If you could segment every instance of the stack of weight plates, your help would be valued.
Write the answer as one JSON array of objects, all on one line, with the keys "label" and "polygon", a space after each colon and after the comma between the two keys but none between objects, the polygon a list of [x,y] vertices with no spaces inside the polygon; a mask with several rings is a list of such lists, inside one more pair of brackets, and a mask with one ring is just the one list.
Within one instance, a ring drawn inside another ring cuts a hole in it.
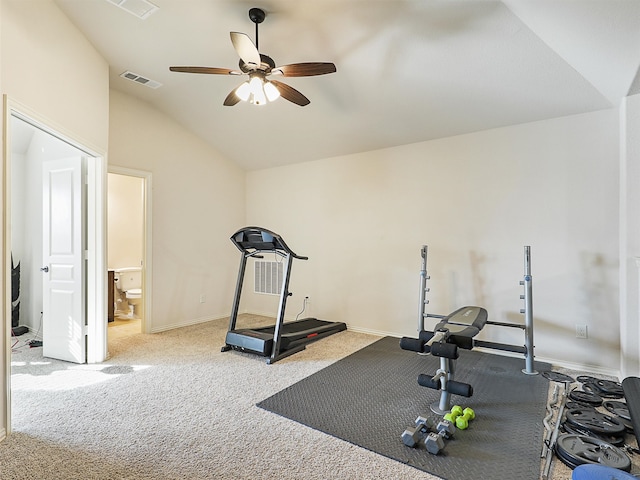
[{"label": "stack of weight plates", "polygon": [[[582,383],[583,391],[573,391],[569,392],[565,420],[562,426],[566,434],[558,437],[555,448],[556,454],[561,461],[572,468],[582,465],[597,464],[628,472],[631,470],[631,460],[621,448],[625,443],[625,434],[629,429],[631,423],[624,419],[625,413],[629,419],[628,411],[625,403],[614,400],[604,400],[624,398],[621,385],[615,382],[583,376],[577,379]],[[607,409],[608,413],[603,413],[595,409],[602,406]]]},{"label": "stack of weight plates", "polygon": [[594,377],[586,376],[580,376],[576,379],[582,383],[582,389],[587,392],[599,395],[601,397],[611,399],[620,399],[624,397],[624,392],[620,383],[608,380],[598,379]]},{"label": "stack of weight plates", "polygon": [[561,461],[573,469],[580,465],[589,464],[598,464],[629,472],[631,468],[631,461],[627,455],[619,448],[595,438],[583,435],[578,435],[566,434],[558,437],[556,444],[556,454]]}]

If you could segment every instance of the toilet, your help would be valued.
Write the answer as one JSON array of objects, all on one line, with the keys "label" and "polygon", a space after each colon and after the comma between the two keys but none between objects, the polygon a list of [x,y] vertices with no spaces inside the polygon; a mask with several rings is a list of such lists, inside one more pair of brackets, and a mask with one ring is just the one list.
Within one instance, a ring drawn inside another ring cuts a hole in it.
[{"label": "toilet", "polygon": [[114,280],[116,289],[121,293],[124,293],[129,309],[127,316],[130,318],[139,318],[139,308],[142,298],[142,267],[126,267],[124,268],[114,269]]}]

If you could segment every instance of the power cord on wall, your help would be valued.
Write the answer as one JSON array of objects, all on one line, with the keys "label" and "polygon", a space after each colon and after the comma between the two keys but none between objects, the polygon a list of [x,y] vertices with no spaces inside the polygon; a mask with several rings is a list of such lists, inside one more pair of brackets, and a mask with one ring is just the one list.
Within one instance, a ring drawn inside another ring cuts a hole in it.
[{"label": "power cord on wall", "polygon": [[309,297],[307,296],[305,296],[303,300],[303,306],[301,311],[297,314],[295,319],[298,320],[298,317],[305,311]]},{"label": "power cord on wall", "polygon": [[40,317],[40,321],[38,329],[34,335],[31,340],[27,341],[27,343],[31,348],[38,347],[42,347],[43,343],[41,340],[36,340],[40,333],[41,327],[42,329],[43,312],[41,312]]}]

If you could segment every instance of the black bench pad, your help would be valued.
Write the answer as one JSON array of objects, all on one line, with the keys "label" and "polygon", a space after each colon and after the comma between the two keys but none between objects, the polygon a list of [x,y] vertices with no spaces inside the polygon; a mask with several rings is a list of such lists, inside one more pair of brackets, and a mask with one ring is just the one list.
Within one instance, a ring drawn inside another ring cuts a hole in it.
[{"label": "black bench pad", "polygon": [[486,324],[488,317],[487,310],[481,307],[475,306],[465,306],[444,317],[435,327],[435,331],[442,330],[447,330],[453,335],[460,337],[465,337],[472,338],[478,334]]},{"label": "black bench pad", "polygon": [[638,445],[640,446],[640,378],[636,377],[627,377],[622,381],[622,385],[627,406],[630,414],[631,420]]}]

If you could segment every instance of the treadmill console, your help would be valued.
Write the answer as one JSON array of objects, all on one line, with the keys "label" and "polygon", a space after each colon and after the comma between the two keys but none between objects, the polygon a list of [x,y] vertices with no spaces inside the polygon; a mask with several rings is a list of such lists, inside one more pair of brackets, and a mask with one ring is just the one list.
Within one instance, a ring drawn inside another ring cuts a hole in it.
[{"label": "treadmill console", "polygon": [[261,251],[279,251],[290,255],[298,259],[307,259],[307,257],[303,257],[296,254],[290,249],[279,235],[269,230],[259,227],[246,227],[239,230],[231,236],[231,240],[242,253]]}]

